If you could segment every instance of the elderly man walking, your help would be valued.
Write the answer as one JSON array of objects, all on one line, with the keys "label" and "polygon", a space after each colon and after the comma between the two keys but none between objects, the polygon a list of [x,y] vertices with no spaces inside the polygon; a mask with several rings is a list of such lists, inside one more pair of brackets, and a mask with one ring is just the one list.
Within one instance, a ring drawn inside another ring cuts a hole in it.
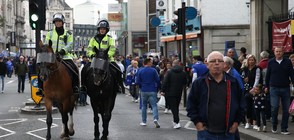
[{"label": "elderly man walking", "polygon": [[[238,127],[238,125],[244,116],[244,111],[245,107],[244,98],[240,87],[237,80],[232,76],[224,72],[224,58],[223,54],[217,51],[213,51],[208,55],[207,59],[209,72],[207,74],[200,77],[193,82],[191,90],[188,97],[187,104],[187,115],[195,125],[198,132],[197,137],[198,140],[214,139],[225,140],[234,140]],[[214,115],[217,114],[217,117]]]},{"label": "elderly man walking", "polygon": [[275,57],[269,60],[267,70],[265,82],[266,82],[266,86],[265,91],[266,93],[270,92],[271,107],[272,119],[272,133],[277,133],[277,129],[278,121],[277,119],[279,107],[279,102],[281,98],[282,111],[281,134],[287,135],[291,133],[289,132],[288,131],[288,124],[289,114],[288,112],[290,104],[290,79],[293,84],[294,80],[294,72],[292,64],[290,59],[283,57],[284,52],[282,47],[277,47],[274,49],[274,53]]}]

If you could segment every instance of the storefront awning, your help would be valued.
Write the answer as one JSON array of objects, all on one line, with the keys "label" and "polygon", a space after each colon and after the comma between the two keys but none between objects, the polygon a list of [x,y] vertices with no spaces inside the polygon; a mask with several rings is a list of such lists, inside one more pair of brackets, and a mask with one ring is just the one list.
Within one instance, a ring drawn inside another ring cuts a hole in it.
[{"label": "storefront awning", "polygon": [[[182,38],[182,35],[172,35],[170,36],[165,36],[160,38],[160,41],[163,42],[170,42],[175,41],[182,40],[183,36]],[[187,33],[186,35],[186,39],[190,39],[197,38],[197,36],[198,32],[195,32],[191,33]]]}]

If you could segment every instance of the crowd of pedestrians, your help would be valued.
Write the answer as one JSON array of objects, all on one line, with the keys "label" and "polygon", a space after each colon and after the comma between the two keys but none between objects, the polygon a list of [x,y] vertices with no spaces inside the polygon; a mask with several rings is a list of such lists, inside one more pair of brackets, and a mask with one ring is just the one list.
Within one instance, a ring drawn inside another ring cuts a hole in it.
[{"label": "crowd of pedestrians", "polygon": [[[269,60],[269,52],[263,50],[260,54],[260,61],[258,62],[256,56],[247,53],[245,48],[240,49],[239,57],[236,57],[235,50],[231,48],[227,52],[223,53],[216,51],[210,53],[205,59],[200,56],[193,56],[190,64],[183,65],[176,54],[169,59],[163,56],[144,55],[143,57],[128,55],[125,57],[117,54],[114,59],[122,72],[125,86],[129,87],[132,102],[139,103],[141,111],[141,120],[140,125],[145,126],[148,124],[147,119],[147,113],[150,108],[153,114],[153,122],[156,128],[160,128],[157,102],[160,96],[164,96],[166,101],[164,113],[171,112],[173,116],[172,127],[176,129],[181,128],[179,113],[179,106],[182,99],[182,91],[189,87],[191,88],[187,100],[187,115],[196,126],[198,133],[198,139],[221,137],[225,139],[239,139],[238,128],[239,125],[247,129],[256,129],[256,131],[270,131],[266,124],[271,121],[272,124],[271,133],[278,133],[278,119],[279,103],[282,108],[282,119],[280,127],[280,133],[287,135],[291,133],[288,130],[289,109],[290,103],[293,99],[291,95],[294,91],[293,85],[294,79],[294,53],[288,58],[284,56],[283,48],[277,47],[274,51],[274,57]],[[4,80],[6,76],[10,78],[13,73],[18,77],[18,85],[17,92],[23,94],[26,77],[36,73],[35,58],[21,56],[16,59],[0,57],[1,92],[4,93]],[[76,57],[74,60],[80,71],[89,61],[89,57],[83,56],[80,59]],[[80,105],[87,105],[86,98],[86,94],[80,94]],[[294,115],[290,118],[294,123]],[[120,93],[126,93],[123,89]],[[212,114],[218,114],[217,118]]]},{"label": "crowd of pedestrians", "polygon": [[[166,103],[164,114],[171,110],[173,117],[173,128],[178,129],[180,128],[178,113],[179,104],[182,98],[182,92],[188,86],[192,90],[188,93],[187,104],[187,111],[188,115],[194,123],[198,131],[198,138],[201,139],[209,135],[209,137],[220,136],[239,139],[238,126],[263,132],[270,131],[273,133],[278,133],[278,123],[277,119],[279,107],[279,99],[281,102],[282,112],[282,122],[280,128],[280,133],[286,135],[291,134],[288,131],[288,121],[289,115],[288,110],[290,105],[291,93],[289,92],[294,92],[293,83],[292,78],[294,71],[294,54],[288,58],[284,56],[282,48],[276,48],[274,52],[274,57],[269,59],[269,51],[261,51],[259,63],[256,56],[246,52],[246,48],[242,47],[240,50],[239,57],[236,57],[235,50],[231,48],[226,53],[214,52],[210,53],[205,59],[199,56],[192,57],[190,67],[191,71],[187,72],[184,66],[176,55],[168,59],[163,56],[146,56],[134,58],[129,54],[125,58],[120,56],[120,60],[125,67],[124,76],[125,82],[130,88],[130,92],[133,102],[139,102],[142,110],[142,122],[139,124],[143,126],[147,125],[146,118],[146,111],[149,106],[153,113],[153,119],[157,128],[160,127],[159,122],[158,110],[156,103],[161,95],[165,97]],[[146,69],[151,70],[153,67],[152,76],[145,74]],[[267,122],[272,122],[272,128],[267,128]],[[218,114],[219,118],[213,118],[211,113]],[[152,61],[147,64],[141,63],[146,60]],[[142,83],[142,79],[149,81]],[[294,122],[294,117],[292,116],[292,122]],[[151,90],[146,90],[147,86]],[[230,114],[227,110],[231,110]]]}]

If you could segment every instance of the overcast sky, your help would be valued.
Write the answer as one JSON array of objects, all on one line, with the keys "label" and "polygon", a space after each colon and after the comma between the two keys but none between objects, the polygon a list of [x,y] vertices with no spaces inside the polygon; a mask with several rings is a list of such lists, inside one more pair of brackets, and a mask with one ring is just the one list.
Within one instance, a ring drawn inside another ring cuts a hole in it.
[{"label": "overcast sky", "polygon": [[[68,5],[73,8],[75,6],[79,4],[81,4],[87,1],[88,0],[65,0]],[[109,3],[117,3],[117,1],[115,0],[89,0],[92,2],[103,5],[105,4],[106,5]]]}]

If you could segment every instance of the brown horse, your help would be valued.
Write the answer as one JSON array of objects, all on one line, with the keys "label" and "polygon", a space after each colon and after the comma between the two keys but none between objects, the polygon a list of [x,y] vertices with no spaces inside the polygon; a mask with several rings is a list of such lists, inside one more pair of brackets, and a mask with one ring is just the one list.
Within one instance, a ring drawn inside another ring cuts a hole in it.
[{"label": "brown horse", "polygon": [[[37,62],[39,65],[40,75],[39,73],[40,78],[43,82],[43,87],[45,104],[47,112],[47,117],[46,121],[47,125],[47,133],[46,138],[47,140],[51,139],[52,112],[53,103],[57,105],[62,118],[63,128],[60,138],[66,140],[70,139],[69,136],[74,136],[73,121],[73,110],[75,107],[75,102],[76,98],[72,88],[72,81],[70,76],[65,66],[62,62],[63,61],[58,55],[56,56],[52,48],[52,43],[50,39],[49,44],[44,44],[40,41],[40,53],[38,53]],[[67,125],[69,120],[69,126]],[[68,113],[70,116],[69,118]]]}]

